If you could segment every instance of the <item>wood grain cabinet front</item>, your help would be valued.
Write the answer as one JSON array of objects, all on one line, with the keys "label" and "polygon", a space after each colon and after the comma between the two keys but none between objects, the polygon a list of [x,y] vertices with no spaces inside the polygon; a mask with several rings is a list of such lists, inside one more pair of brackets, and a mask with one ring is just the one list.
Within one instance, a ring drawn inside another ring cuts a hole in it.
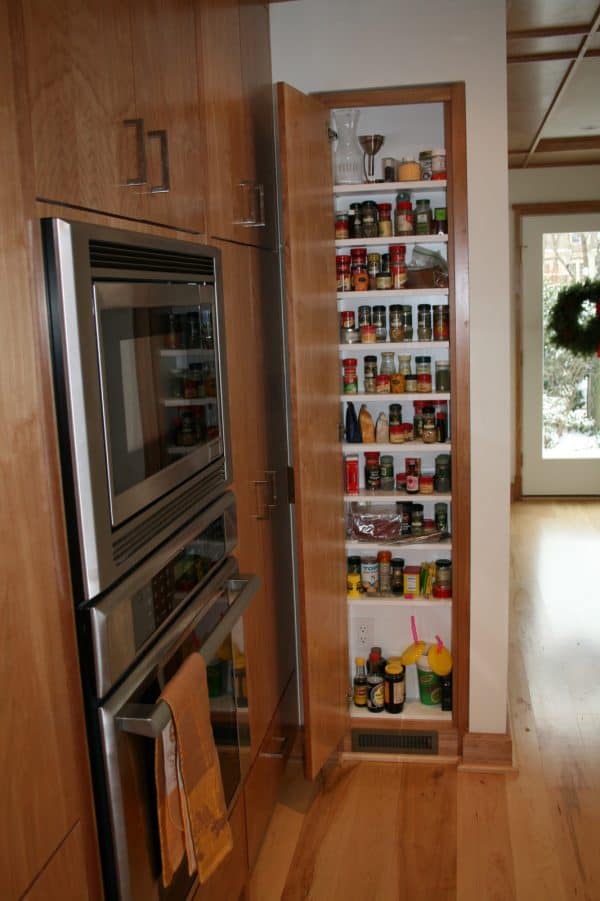
[{"label": "wood grain cabinet front", "polygon": [[143,4],[93,0],[59,0],[51,5],[39,0],[22,0],[25,60],[34,150],[35,191],[38,198],[203,233],[205,229],[204,179],[206,170],[203,137],[199,115],[199,93],[193,0],[150,0]]},{"label": "wood grain cabinet front", "polygon": [[268,7],[253,0],[196,0],[200,74],[204,107],[203,120],[206,125],[209,179],[208,192],[208,229],[211,236],[265,248],[276,248],[276,210],[272,88]]}]

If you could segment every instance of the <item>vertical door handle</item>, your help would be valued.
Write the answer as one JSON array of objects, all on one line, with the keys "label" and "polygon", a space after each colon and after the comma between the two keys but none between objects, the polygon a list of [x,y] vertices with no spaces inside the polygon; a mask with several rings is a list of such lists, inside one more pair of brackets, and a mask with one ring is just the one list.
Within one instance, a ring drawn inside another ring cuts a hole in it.
[{"label": "vertical door handle", "polygon": [[265,214],[264,187],[263,183],[255,183],[255,189],[258,199],[258,218],[257,216],[253,227],[266,227]]},{"label": "vertical door handle", "polygon": [[256,217],[250,209],[250,202],[249,200],[250,194],[254,189],[255,183],[246,179],[239,180],[238,186],[241,190],[243,199],[243,208],[245,208],[246,215],[241,215],[239,219],[234,220],[234,224],[246,227],[256,227]]},{"label": "vertical door handle", "polygon": [[270,509],[276,509],[278,503],[277,486],[277,470],[266,470],[265,474],[270,485],[271,493],[271,499],[266,506]]},{"label": "vertical door handle", "polygon": [[266,480],[255,480],[253,484],[254,484],[256,492],[257,507],[257,511],[252,517],[261,521],[270,519],[270,504],[262,504],[262,489],[265,489],[269,487],[269,482]]},{"label": "vertical door handle", "polygon": [[156,185],[150,185],[150,194],[170,192],[170,175],[169,166],[168,135],[165,129],[147,131],[147,135],[149,139],[158,138],[160,143],[161,163],[161,183]]},{"label": "vertical door handle", "polygon": [[123,120],[123,126],[127,128],[134,128],[136,137],[136,146],[137,174],[132,178],[126,178],[123,186],[137,186],[147,184],[147,164],[145,148],[144,131],[144,120],[141,118]]}]

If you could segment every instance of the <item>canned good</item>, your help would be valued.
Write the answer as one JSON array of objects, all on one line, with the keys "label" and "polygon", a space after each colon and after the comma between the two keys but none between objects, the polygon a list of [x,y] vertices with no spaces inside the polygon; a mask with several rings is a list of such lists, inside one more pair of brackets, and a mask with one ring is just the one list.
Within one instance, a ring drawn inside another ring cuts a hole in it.
[{"label": "canned good", "polygon": [[368,594],[376,594],[379,589],[379,565],[376,557],[366,557],[361,559],[361,581],[364,591]]}]

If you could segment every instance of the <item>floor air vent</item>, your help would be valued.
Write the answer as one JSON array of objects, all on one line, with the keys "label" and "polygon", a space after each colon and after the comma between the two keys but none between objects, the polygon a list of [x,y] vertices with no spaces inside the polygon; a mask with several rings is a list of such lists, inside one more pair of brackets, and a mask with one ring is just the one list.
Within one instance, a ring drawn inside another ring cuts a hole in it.
[{"label": "floor air vent", "polygon": [[399,754],[419,754],[436,755],[438,751],[438,734],[434,731],[416,731],[395,733],[391,732],[381,732],[365,731],[353,729],[351,733],[352,743],[352,751],[359,752],[369,752]]}]

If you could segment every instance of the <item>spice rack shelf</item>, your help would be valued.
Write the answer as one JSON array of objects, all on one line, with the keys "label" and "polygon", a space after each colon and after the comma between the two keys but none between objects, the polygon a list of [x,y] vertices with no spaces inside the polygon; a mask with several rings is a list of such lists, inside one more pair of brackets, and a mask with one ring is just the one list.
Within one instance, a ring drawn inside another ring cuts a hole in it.
[{"label": "spice rack shelf", "polygon": [[359,194],[394,195],[400,191],[424,192],[428,193],[445,190],[448,182],[444,179],[437,179],[435,180],[391,182],[375,182],[352,184],[334,185],[333,191],[335,196]]},{"label": "spice rack shelf", "polygon": [[[343,248],[381,246],[388,246],[395,243],[408,244],[444,244],[448,242],[448,236],[445,234],[426,234],[422,235],[400,235],[396,237],[379,237],[367,238],[335,239],[335,248]],[[375,291],[376,294],[384,293]],[[358,292],[363,294],[368,292]]]},{"label": "spice rack shelf", "polygon": [[452,603],[451,599],[422,598],[405,598],[402,596],[390,596],[370,595],[363,598],[356,598],[348,597],[346,602],[350,605],[357,606],[366,605],[367,607],[375,605],[379,607],[386,606],[396,607],[400,605],[408,606],[427,607],[451,607]]},{"label": "spice rack shelf", "polygon": [[405,701],[403,712],[399,714],[390,714],[384,711],[377,713],[370,713],[354,706],[350,708],[350,715],[352,720],[360,720],[365,725],[367,724],[372,725],[383,720],[387,722],[400,722],[404,720],[443,721],[451,722],[452,718],[452,713],[441,710],[439,706],[433,706],[429,707],[422,704],[419,700],[409,698]]},{"label": "spice rack shelf", "polygon": [[[451,449],[451,442],[443,442],[427,443],[412,441],[414,442],[390,443],[343,443],[343,450],[345,453],[354,452],[380,452],[385,453],[402,452],[407,447],[409,453],[412,457],[415,452],[424,453],[422,452],[449,453]],[[396,395],[397,398],[402,395]]]},{"label": "spice rack shelf", "polygon": [[[450,400],[450,392],[442,393],[438,392],[432,393],[405,392],[401,393],[382,392],[378,393],[366,393],[340,394],[340,400],[346,402],[354,401],[367,403],[368,401],[380,403],[390,399],[399,402],[405,401],[405,402],[441,400]],[[431,444],[426,446],[431,449]]]},{"label": "spice rack shelf", "polygon": [[217,399],[214,397],[198,397],[196,398],[163,398],[160,402],[163,406],[168,407],[204,406],[216,405]]},{"label": "spice rack shelf", "polygon": [[449,493],[440,493],[434,492],[427,494],[418,492],[418,493],[408,495],[403,492],[373,491],[362,488],[358,494],[344,494],[344,502],[367,502],[377,504],[385,504],[399,501],[416,500],[416,502],[433,499],[436,502],[451,502],[453,496]]},{"label": "spice rack shelf", "polygon": [[404,542],[389,543],[383,542],[376,542],[346,541],[345,546],[348,554],[372,553],[374,546],[379,550],[387,550],[399,552],[404,549],[415,549],[436,552],[451,551],[452,547],[452,542],[448,538],[440,541],[422,540],[416,540]]},{"label": "spice rack shelf", "polygon": [[373,290],[361,291],[341,291],[336,294],[338,301],[350,301],[355,300],[359,302],[365,299],[377,298],[382,299],[396,297],[417,297],[440,296],[448,297],[448,288],[433,288],[409,288]]},{"label": "spice rack shelf", "polygon": [[374,354],[378,349],[388,351],[409,353],[413,351],[424,350],[449,350],[449,341],[415,341],[413,342],[377,342],[376,344],[370,343],[359,342],[351,344],[345,343],[340,343],[339,348],[340,352],[349,354],[362,353],[369,355]]}]

